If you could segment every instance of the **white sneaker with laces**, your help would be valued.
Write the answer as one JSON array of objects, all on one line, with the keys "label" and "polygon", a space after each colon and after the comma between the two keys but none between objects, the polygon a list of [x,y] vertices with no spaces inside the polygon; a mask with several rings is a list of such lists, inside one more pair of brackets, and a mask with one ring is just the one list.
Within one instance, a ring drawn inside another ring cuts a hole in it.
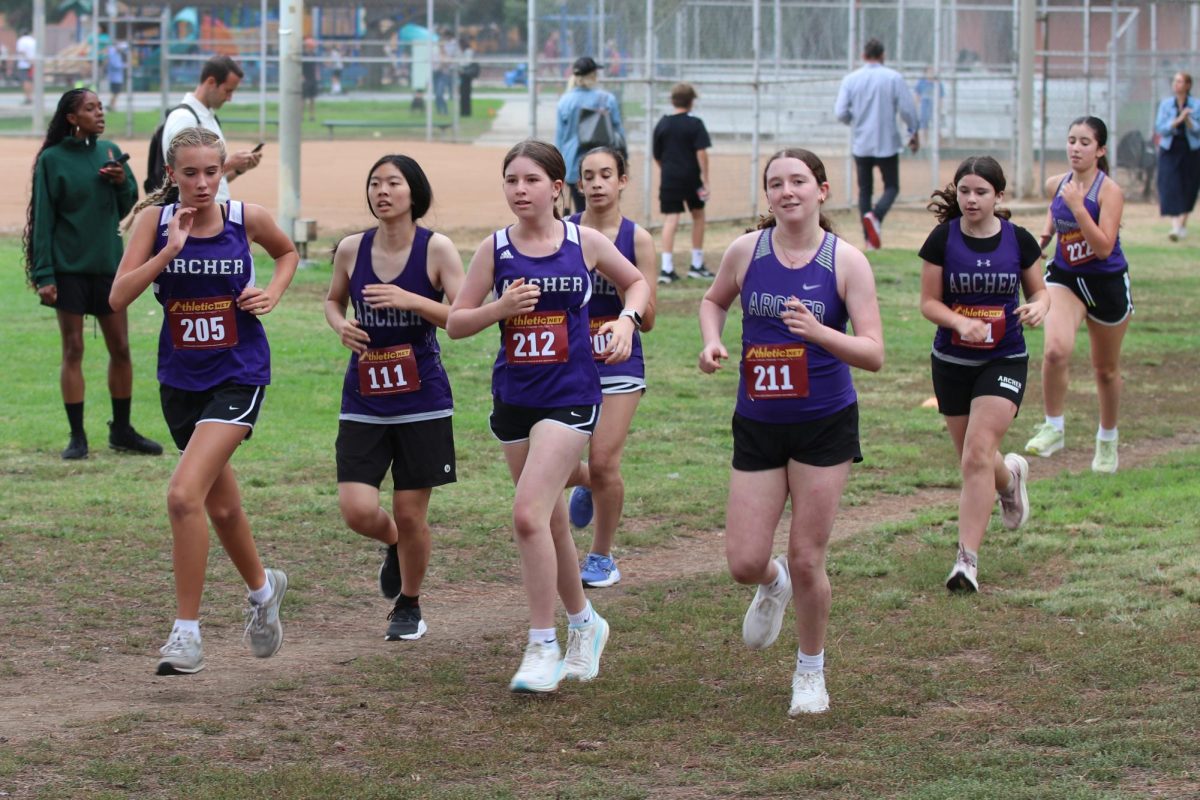
[{"label": "white sneaker with laces", "polygon": [[610,628],[606,620],[593,609],[591,622],[579,625],[569,625],[568,630],[568,640],[564,662],[564,678],[585,682],[594,679],[598,674],[601,655],[608,639]]},{"label": "white sneaker with laces", "polygon": [[788,713],[790,717],[795,717],[805,714],[819,714],[828,711],[830,704],[829,696],[826,690],[823,671],[809,672],[801,672],[797,671],[793,673],[791,706]]},{"label": "white sneaker with laces", "polygon": [[1027,482],[1029,466],[1025,458],[1015,453],[1009,453],[1004,458],[1004,463],[1009,469],[1013,476],[1013,488],[1008,494],[1001,492],[999,496],[1002,513],[1002,520],[1005,528],[1012,530],[1018,529],[1026,523],[1030,513],[1027,488]]},{"label": "white sneaker with laces", "polygon": [[160,648],[161,657],[155,673],[160,676],[183,674],[193,674],[202,670],[204,665],[201,641],[189,631],[174,629],[170,635],[165,645]]},{"label": "white sneaker with laces", "polygon": [[946,581],[946,588],[953,592],[968,592],[973,593],[978,591],[977,570],[977,563],[968,555],[960,547],[956,561]]},{"label": "white sneaker with laces", "polygon": [[792,597],[792,587],[786,557],[781,556],[774,559],[779,569],[779,584],[773,592],[764,585],[759,585],[754,598],[745,615],[743,622],[743,639],[746,646],[752,649],[763,649],[773,644],[779,635],[785,610]]},{"label": "white sneaker with laces", "polygon": [[563,664],[558,643],[531,642],[527,646],[520,666],[510,682],[510,691],[520,693],[546,693],[556,691],[562,678]]},{"label": "white sneaker with laces", "polygon": [[281,648],[283,640],[283,627],[279,618],[279,608],[288,586],[287,576],[281,569],[265,569],[273,593],[262,605],[250,602],[244,612],[247,622],[243,639],[249,639],[251,652],[257,658],[267,658],[273,656]]}]

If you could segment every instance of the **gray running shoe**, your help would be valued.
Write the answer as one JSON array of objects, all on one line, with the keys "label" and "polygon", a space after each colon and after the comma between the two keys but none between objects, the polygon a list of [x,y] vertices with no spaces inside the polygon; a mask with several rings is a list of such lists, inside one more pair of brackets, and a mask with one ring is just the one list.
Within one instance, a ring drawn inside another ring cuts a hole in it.
[{"label": "gray running shoe", "polygon": [[410,599],[401,597],[396,602],[392,611],[387,617],[390,622],[384,640],[391,641],[405,640],[410,641],[419,639],[426,633],[427,627],[422,617],[420,606],[411,603]]},{"label": "gray running shoe", "polygon": [[203,669],[204,664],[201,641],[190,632],[174,629],[164,646],[160,648],[161,657],[155,673],[160,676],[187,674],[193,674]]},{"label": "gray running shoe", "polygon": [[279,618],[279,608],[288,585],[287,575],[280,569],[266,569],[266,573],[273,592],[269,599],[261,605],[250,602],[244,613],[247,620],[244,637],[249,639],[251,652],[255,657],[266,658],[273,656],[281,648],[283,641],[283,628]]}]

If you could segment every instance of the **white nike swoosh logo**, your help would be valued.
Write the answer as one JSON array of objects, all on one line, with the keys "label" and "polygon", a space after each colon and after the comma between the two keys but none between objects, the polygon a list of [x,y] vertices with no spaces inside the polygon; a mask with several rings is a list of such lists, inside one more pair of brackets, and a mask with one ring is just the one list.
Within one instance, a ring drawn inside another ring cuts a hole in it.
[{"label": "white nike swoosh logo", "polygon": [[570,412],[570,416],[577,418],[582,418],[582,415],[579,414],[575,412]]},{"label": "white nike swoosh logo", "polygon": [[811,291],[820,288],[820,284],[808,285],[810,284],[803,284],[802,288],[806,291]]},{"label": "white nike swoosh logo", "polygon": [[230,406],[229,409],[231,411],[236,411],[240,409],[238,407]]}]

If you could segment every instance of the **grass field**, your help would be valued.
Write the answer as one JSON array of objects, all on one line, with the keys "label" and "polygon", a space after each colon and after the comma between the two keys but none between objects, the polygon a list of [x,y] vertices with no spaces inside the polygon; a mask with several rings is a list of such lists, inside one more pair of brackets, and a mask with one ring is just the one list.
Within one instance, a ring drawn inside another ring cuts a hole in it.
[{"label": "grass field", "polygon": [[[1126,342],[1121,472],[1107,477],[1088,472],[1096,409],[1084,339],[1075,357],[1065,453],[1033,464],[1032,520],[1016,534],[994,522],[981,552],[981,595],[951,598],[942,587],[956,540],[957,472],[952,446],[936,413],[918,408],[930,392],[927,357],[932,330],[917,311],[919,263],[907,247],[873,255],[885,325],[888,364],[878,375],[858,375],[865,462],[855,468],[830,557],[834,599],[826,656],[832,711],[823,717],[792,721],[785,716],[796,636],[788,624],[774,649],[750,653],[740,643],[740,620],[752,593],[725,576],[722,537],[736,371],[700,376],[695,310],[703,288],[690,280],[661,292],[658,325],[645,341],[651,388],[636,418],[626,457],[627,517],[616,547],[626,578],[618,587],[589,593],[614,628],[599,680],[544,698],[513,697],[505,687],[519,660],[527,619],[509,523],[511,490],[499,447],[485,428],[494,333],[443,345],[457,405],[458,484],[433,493],[434,555],[422,602],[431,633],[417,643],[382,642],[388,604],[375,594],[376,547],[345,530],[337,511],[332,446],[346,354],[321,317],[328,268],[302,270],[280,308],[267,319],[276,375],[257,431],[234,459],[261,551],[290,575],[284,649],[273,660],[255,661],[241,643],[241,588],[225,556],[214,550],[203,608],[207,670],[192,678],[155,678],[152,667],[174,612],[164,488],[177,458],[119,457],[103,448],[107,406],[102,339],[87,336],[89,461],[68,464],[57,457],[67,437],[57,385],[58,339],[52,316],[22,288],[19,266],[0,272],[6,312],[0,335],[8,359],[0,409],[0,473],[0,796],[96,798],[655,798],[760,797],[1040,799],[1200,798],[1200,559],[1196,546],[1200,452],[1196,251],[1125,230],[1138,311]],[[159,315],[146,296],[130,309],[135,372],[134,422],[144,434],[167,441],[152,375]],[[1025,407],[1004,444],[1018,449],[1040,416],[1040,332],[1027,333],[1035,364]],[[0,242],[3,263],[19,264],[17,244]],[[733,317],[724,340],[735,350],[739,326]]]}]

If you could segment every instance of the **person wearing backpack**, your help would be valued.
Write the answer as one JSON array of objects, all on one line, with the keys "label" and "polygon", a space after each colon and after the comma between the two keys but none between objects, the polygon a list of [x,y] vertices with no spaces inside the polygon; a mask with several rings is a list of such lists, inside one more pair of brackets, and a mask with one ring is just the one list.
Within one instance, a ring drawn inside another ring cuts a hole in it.
[{"label": "person wearing backpack", "polygon": [[555,145],[563,157],[567,167],[566,181],[571,193],[573,210],[578,214],[585,210],[586,200],[579,188],[580,166],[583,154],[596,147],[611,147],[625,153],[625,136],[618,103],[614,95],[597,87],[599,71],[602,67],[591,56],[583,56],[574,62],[566,91],[558,102]]},{"label": "person wearing backpack", "polygon": [[[239,65],[229,56],[214,56],[204,63],[196,89],[183,97],[181,104],[170,111],[162,124],[152,137],[145,187],[148,195],[161,187],[165,179],[164,163],[167,149],[173,137],[185,128],[200,127],[213,132],[224,142],[224,137],[215,112],[232,98],[244,74]],[[229,182],[259,164],[261,152],[243,150],[229,154],[223,165],[223,172],[215,200],[218,204],[230,200]]]}]

